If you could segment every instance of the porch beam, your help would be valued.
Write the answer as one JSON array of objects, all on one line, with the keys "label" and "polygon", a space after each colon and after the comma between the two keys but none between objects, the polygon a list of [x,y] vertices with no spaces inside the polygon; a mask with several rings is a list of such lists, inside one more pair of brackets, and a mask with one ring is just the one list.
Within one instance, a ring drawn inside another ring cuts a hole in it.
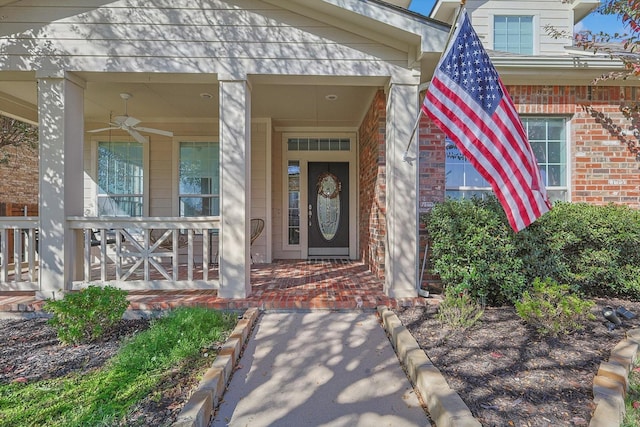
[{"label": "porch beam", "polygon": [[234,76],[220,77],[219,94],[220,139],[221,217],[219,263],[219,296],[223,298],[246,298],[250,293],[250,244],[251,158],[251,91],[248,81]]},{"label": "porch beam", "polygon": [[417,197],[419,144],[414,141],[405,161],[404,154],[419,111],[419,89],[417,84],[392,83],[388,88],[387,101],[386,138],[386,176],[387,242],[385,254],[385,293],[393,298],[417,297],[418,263],[418,210]]},{"label": "porch beam", "polygon": [[57,70],[53,71],[44,70],[37,73],[38,87],[39,161],[39,251],[40,261],[38,298],[58,298],[66,290],[71,289],[73,279],[81,275],[81,263],[76,261],[76,257],[82,257],[82,252],[76,254],[76,249],[81,247],[80,235],[68,227],[67,216],[83,214],[83,180],[84,90],[84,82],[72,74]]}]

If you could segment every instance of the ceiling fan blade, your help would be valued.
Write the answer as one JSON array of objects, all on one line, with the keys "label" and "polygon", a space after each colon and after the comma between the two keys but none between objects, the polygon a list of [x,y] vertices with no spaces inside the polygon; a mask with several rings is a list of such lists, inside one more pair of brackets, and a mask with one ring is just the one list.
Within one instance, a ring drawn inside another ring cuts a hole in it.
[{"label": "ceiling fan blade", "polygon": [[130,116],[122,115],[120,116],[115,116],[113,119],[114,125],[117,126],[122,126],[129,117]]},{"label": "ceiling fan blade", "polygon": [[107,131],[108,130],[116,130],[121,128],[119,127],[106,127],[108,128],[103,128],[91,130],[86,131],[92,133]]},{"label": "ceiling fan blade", "polygon": [[129,127],[133,127],[140,123],[142,121],[138,119],[133,117],[127,116],[123,122],[123,125]]},{"label": "ceiling fan blade", "polygon": [[173,136],[173,132],[153,128],[143,127],[136,127],[135,129],[139,131],[156,134],[171,137]]},{"label": "ceiling fan blade", "polygon": [[138,142],[142,144],[143,143],[147,142],[146,138],[134,129],[130,128],[126,128],[127,132]]}]

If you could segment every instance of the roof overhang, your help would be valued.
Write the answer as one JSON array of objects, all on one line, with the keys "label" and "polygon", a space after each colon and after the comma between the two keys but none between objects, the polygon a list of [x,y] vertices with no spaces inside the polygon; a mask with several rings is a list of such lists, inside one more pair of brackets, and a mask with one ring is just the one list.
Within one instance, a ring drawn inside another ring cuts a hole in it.
[{"label": "roof overhang", "polygon": [[[491,57],[492,61],[505,84],[548,84],[588,85],[593,83],[594,79],[607,73],[624,70],[623,62],[601,56],[568,56],[566,57]],[[608,85],[640,86],[640,79],[628,79],[623,81],[610,80],[602,83]]]},{"label": "roof overhang", "polygon": [[409,1],[355,0],[263,0],[269,3],[308,16],[325,23],[341,28],[391,47],[405,51],[409,54],[409,64],[420,60],[424,54],[443,51],[450,26],[405,9],[404,4],[408,5]]}]

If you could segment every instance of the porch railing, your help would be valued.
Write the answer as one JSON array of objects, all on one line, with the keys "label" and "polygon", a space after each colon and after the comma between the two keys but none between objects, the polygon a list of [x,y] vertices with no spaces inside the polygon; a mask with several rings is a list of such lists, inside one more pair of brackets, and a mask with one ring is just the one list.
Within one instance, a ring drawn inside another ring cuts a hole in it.
[{"label": "porch railing", "polygon": [[38,290],[38,271],[37,234],[39,222],[38,217],[3,217],[0,223],[0,285],[0,290]]},{"label": "porch railing", "polygon": [[220,225],[220,218],[204,217],[176,217],[112,218],[68,217],[68,225],[83,237],[83,278],[74,282],[74,287],[91,282],[110,283],[125,289],[219,289],[217,269],[213,268],[217,265],[217,238]]},{"label": "porch railing", "polygon": [[[147,217],[143,218],[67,217],[68,227],[75,232],[77,252],[72,262],[78,263],[70,270],[77,272],[71,288],[79,288],[89,283],[111,284],[124,289],[219,289],[218,270],[217,271],[219,217]],[[38,245],[39,217],[1,217],[0,222],[0,290],[38,290],[38,266],[39,262]]]}]

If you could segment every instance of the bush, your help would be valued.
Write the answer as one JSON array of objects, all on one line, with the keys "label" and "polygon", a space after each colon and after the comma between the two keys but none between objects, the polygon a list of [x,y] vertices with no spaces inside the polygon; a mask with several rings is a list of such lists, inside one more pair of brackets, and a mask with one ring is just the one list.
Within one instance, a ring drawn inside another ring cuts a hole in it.
[{"label": "bush", "polygon": [[536,277],[550,277],[561,283],[567,283],[576,291],[595,296],[615,296],[640,298],[640,287],[638,281],[640,274],[640,212],[624,206],[615,205],[595,206],[584,203],[569,203],[561,202],[555,204],[552,210],[546,214],[528,228],[517,235],[518,256],[524,261],[526,279],[530,282]]},{"label": "bush", "polygon": [[640,299],[640,211],[618,205],[596,206],[583,203],[556,202],[551,210],[525,229],[516,234],[510,229],[503,210],[495,197],[485,199],[449,200],[436,206],[423,219],[430,238],[430,271],[440,276],[444,286],[465,286],[471,296],[477,298],[486,295],[487,302],[492,305],[516,302],[530,283],[538,277],[547,277],[570,286],[572,291],[592,296],[611,296],[635,299]]},{"label": "bush", "polygon": [[594,316],[589,310],[594,306],[594,302],[581,299],[578,295],[572,294],[568,285],[561,285],[549,278],[542,280],[536,278],[533,284],[533,290],[524,292],[522,300],[515,304],[518,315],[527,323],[537,328],[538,332],[543,335],[550,335],[555,336],[567,334],[584,329],[584,325],[587,320],[594,320]]},{"label": "bush", "polygon": [[492,305],[500,305],[508,302],[513,303],[519,298],[525,288],[522,260],[517,256],[513,232],[509,226],[501,206],[493,196],[487,199],[452,200],[436,205],[430,213],[423,218],[430,238],[430,255],[432,271],[439,275],[444,286],[457,286],[463,284],[473,298],[486,297],[486,301]]},{"label": "bush", "polygon": [[449,326],[455,329],[468,329],[477,323],[483,315],[484,311],[480,305],[470,297],[468,292],[465,290],[460,291],[457,287],[446,287],[444,290],[444,298],[438,307],[437,318],[441,323]]},{"label": "bush", "polygon": [[53,316],[48,323],[55,328],[59,339],[64,344],[74,344],[95,341],[99,339],[115,324],[121,319],[128,306],[127,292],[110,286],[101,287],[95,286],[90,286],[79,292],[69,293],[61,300],[48,300],[43,307],[44,311],[52,312]]}]

